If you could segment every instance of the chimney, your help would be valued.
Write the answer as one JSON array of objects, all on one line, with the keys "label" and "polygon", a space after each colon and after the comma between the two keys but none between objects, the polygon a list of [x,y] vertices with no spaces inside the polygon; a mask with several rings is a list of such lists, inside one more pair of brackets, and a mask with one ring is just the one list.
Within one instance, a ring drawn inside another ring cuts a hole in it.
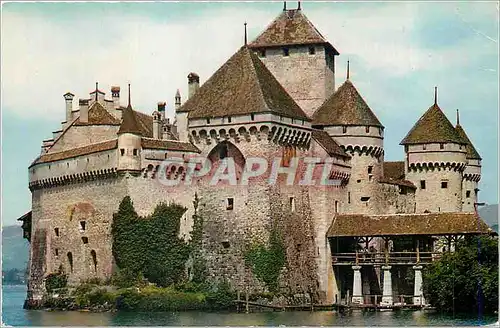
[{"label": "chimney", "polygon": [[74,96],[75,95],[67,91],[67,93],[63,95],[65,100],[66,106],[66,122],[69,123],[72,119],[72,103]]},{"label": "chimney", "polygon": [[158,112],[161,114],[161,120],[163,121],[165,118],[165,114],[166,102],[158,102],[157,107]]},{"label": "chimney", "polygon": [[195,94],[199,87],[199,76],[195,73],[191,72],[188,76],[188,99],[192,97]]},{"label": "chimney", "polygon": [[152,113],[153,119],[153,139],[160,139],[161,131],[162,127],[161,120],[161,113],[158,111],[156,111]]},{"label": "chimney", "polygon": [[112,86],[111,89],[113,104],[114,109],[118,109],[120,106],[120,87],[118,86]]},{"label": "chimney", "polygon": [[88,122],[89,101],[89,99],[80,99],[79,102],[80,118],[80,122],[84,123]]},{"label": "chimney", "polygon": [[180,109],[181,103],[181,97],[179,89],[177,89],[175,96],[175,110],[177,111],[179,107]]}]

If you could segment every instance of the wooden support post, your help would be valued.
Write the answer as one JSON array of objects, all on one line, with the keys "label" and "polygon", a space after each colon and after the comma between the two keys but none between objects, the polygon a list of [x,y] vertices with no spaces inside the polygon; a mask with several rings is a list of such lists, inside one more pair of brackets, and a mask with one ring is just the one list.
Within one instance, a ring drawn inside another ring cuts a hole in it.
[{"label": "wooden support post", "polygon": [[420,258],[419,245],[419,239],[417,239],[416,242],[416,248],[417,264],[420,262]]},{"label": "wooden support post", "polygon": [[387,265],[389,261],[389,252],[388,239],[386,236],[384,239],[385,244],[384,249],[385,247],[385,261]]},{"label": "wooden support post", "polygon": [[355,258],[355,264],[358,265],[359,263],[358,251],[356,249]]},{"label": "wooden support post", "polygon": [[240,291],[238,288],[237,293],[237,313],[241,312],[240,311],[240,304],[241,298]]},{"label": "wooden support post", "polygon": [[246,302],[246,309],[245,307],[246,313],[249,313],[249,299],[248,288],[247,286],[245,294]]}]

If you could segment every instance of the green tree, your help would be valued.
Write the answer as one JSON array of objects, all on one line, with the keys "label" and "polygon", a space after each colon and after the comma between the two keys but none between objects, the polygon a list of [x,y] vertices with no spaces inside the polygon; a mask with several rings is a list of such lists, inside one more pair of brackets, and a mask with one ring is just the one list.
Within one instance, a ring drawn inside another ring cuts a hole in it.
[{"label": "green tree", "polygon": [[491,313],[498,310],[498,241],[494,238],[486,236],[479,236],[475,237],[468,237],[457,244],[455,252],[443,254],[442,258],[426,267],[423,273],[423,290],[427,301],[441,311],[446,312],[479,312]]}]

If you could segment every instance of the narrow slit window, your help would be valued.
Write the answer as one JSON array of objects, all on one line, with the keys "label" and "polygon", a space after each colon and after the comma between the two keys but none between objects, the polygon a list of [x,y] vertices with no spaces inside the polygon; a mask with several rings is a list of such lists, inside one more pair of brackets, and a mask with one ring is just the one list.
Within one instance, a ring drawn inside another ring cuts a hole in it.
[{"label": "narrow slit window", "polygon": [[56,236],[59,237],[59,228],[55,228],[54,231]]},{"label": "narrow slit window", "polygon": [[228,198],[227,201],[227,205],[226,209],[229,210],[233,210],[234,208],[234,198]]},{"label": "narrow slit window", "polygon": [[59,255],[59,251],[57,248],[53,251],[55,251],[55,256],[57,257]]},{"label": "narrow slit window", "polygon": [[97,272],[97,261],[96,252],[95,250],[91,250],[90,255],[91,253],[92,260],[94,267],[94,271]]},{"label": "narrow slit window", "polygon": [[335,201],[335,205],[334,209],[335,213],[338,213],[338,208],[339,202],[337,201]]},{"label": "narrow slit window", "polygon": [[266,50],[260,50],[260,57],[265,58],[266,56]]},{"label": "narrow slit window", "polygon": [[372,174],[373,168],[373,166],[368,166],[368,174]]},{"label": "narrow slit window", "polygon": [[470,198],[471,194],[471,192],[472,191],[468,190],[466,192],[466,198]]},{"label": "narrow slit window", "polygon": [[71,252],[68,252],[67,255],[68,263],[70,267],[70,271],[73,272],[73,257]]},{"label": "narrow slit window", "polygon": [[371,127],[367,126],[365,128],[366,133],[369,133],[370,132],[370,128]]},{"label": "narrow slit window", "polygon": [[294,197],[290,197],[289,199],[289,203],[291,212],[295,212],[295,199]]},{"label": "narrow slit window", "polygon": [[347,133],[347,126],[343,126],[342,129],[342,131],[343,133]]},{"label": "narrow slit window", "polygon": [[86,230],[86,221],[80,221],[80,231],[82,232]]},{"label": "narrow slit window", "polygon": [[348,204],[352,203],[351,202],[351,194],[352,193],[348,192]]},{"label": "narrow slit window", "polygon": [[124,156],[125,153],[125,149],[121,148],[120,151],[121,156]]},{"label": "narrow slit window", "polygon": [[231,117],[228,117],[228,123],[231,123]]},{"label": "narrow slit window", "polygon": [[440,149],[444,149],[444,144],[442,143],[440,143]]},{"label": "narrow slit window", "polygon": [[207,118],[206,120],[208,125],[209,123],[210,125],[210,119]]},{"label": "narrow slit window", "polygon": [[254,121],[255,119],[255,115],[253,114],[251,114],[251,120]]},{"label": "narrow slit window", "polygon": [[82,237],[82,240],[83,244],[88,244],[88,237]]},{"label": "narrow slit window", "polygon": [[426,181],[425,180],[421,180],[420,183],[420,188],[422,189],[426,189]]},{"label": "narrow slit window", "polygon": [[138,155],[138,149],[133,149],[133,155],[136,156]]}]

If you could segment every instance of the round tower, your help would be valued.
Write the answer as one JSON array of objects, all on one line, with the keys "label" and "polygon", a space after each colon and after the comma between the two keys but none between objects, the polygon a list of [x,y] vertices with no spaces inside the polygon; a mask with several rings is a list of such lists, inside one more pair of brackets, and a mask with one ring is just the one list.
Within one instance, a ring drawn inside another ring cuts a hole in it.
[{"label": "round tower", "polygon": [[462,186],[462,212],[474,212],[475,210],[474,204],[478,202],[478,194],[479,190],[478,185],[481,178],[481,157],[477,151],[461,125],[459,119],[459,113],[457,108],[457,122],[455,128],[457,132],[467,144],[466,145],[466,166],[463,173]]},{"label": "round tower", "polygon": [[141,142],[142,136],[142,132],[137,121],[137,118],[130,103],[130,84],[129,87],[129,102],[127,108],[123,109],[122,122],[117,133],[118,137],[118,170],[129,171],[141,171],[141,157],[142,147]]},{"label": "round tower", "polygon": [[406,179],[412,182],[417,188],[415,195],[416,213],[431,212],[462,212],[462,180],[464,171],[466,167],[466,143],[456,130],[437,104],[437,88],[434,103],[417,122],[400,144],[405,147],[405,167]]},{"label": "round tower", "polygon": [[347,190],[347,203],[344,210],[349,213],[355,213],[378,214],[380,210],[373,198],[378,182],[383,176],[383,136],[384,128],[376,116],[366,103],[349,78],[349,70],[348,68],[347,79],[331,97],[325,101],[319,109],[313,115],[313,126],[324,129],[351,157],[351,174]]}]

